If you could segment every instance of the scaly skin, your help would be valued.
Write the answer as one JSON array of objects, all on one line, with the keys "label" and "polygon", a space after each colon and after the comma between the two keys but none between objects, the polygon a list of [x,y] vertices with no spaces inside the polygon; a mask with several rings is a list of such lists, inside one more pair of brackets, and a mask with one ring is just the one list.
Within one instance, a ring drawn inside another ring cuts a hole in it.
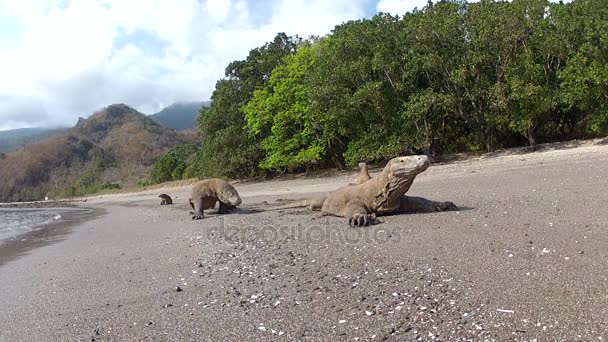
[{"label": "scaly skin", "polygon": [[388,215],[407,212],[430,212],[446,210],[454,210],[458,208],[451,202],[437,202],[418,197],[405,196],[416,176],[427,169],[430,163],[427,157],[423,155],[410,156],[394,158],[388,162],[381,174],[360,184],[344,187],[332,192],[326,197],[311,201],[303,201],[273,209],[282,209],[307,206],[313,210],[320,209],[323,214],[348,218],[350,226],[365,226],[377,223],[377,216]]},{"label": "scaly skin", "polygon": [[192,219],[204,219],[204,210],[212,208],[215,206],[216,202],[220,203],[218,211],[218,214],[223,214],[228,212],[238,206],[242,201],[237,191],[227,182],[223,180],[215,178],[203,180],[194,184],[192,190],[189,202],[193,210],[194,210]]},{"label": "scaly skin", "polygon": [[[326,196],[320,198],[309,200],[296,201],[288,204],[270,209],[268,210],[278,210],[291,208],[306,207],[311,210],[315,211],[321,209],[326,198]],[[371,179],[371,177],[369,174],[367,164],[364,162],[359,163],[360,171],[354,183],[349,183],[349,185],[356,185],[361,184]]]}]

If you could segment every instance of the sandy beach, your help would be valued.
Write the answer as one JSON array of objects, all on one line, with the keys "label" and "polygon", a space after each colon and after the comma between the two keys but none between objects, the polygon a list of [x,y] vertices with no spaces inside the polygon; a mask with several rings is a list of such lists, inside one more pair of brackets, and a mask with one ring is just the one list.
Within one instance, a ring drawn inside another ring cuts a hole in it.
[{"label": "sandy beach", "polygon": [[[238,211],[224,216],[210,211],[204,220],[192,221],[187,202],[189,187],[169,188],[137,193],[96,196],[77,204],[104,212],[91,220],[75,224],[59,241],[33,249],[0,265],[0,341],[89,341],[346,340],[350,341],[391,340],[601,341],[608,338],[608,146],[599,140],[565,144],[532,153],[504,152],[431,167],[418,176],[408,194],[457,203],[460,211],[380,217],[381,224],[365,228],[351,229],[344,218],[325,217],[303,209],[272,211],[261,210],[279,199],[312,198],[352,182],[356,175],[353,171],[329,177],[235,183],[244,203]],[[160,207],[159,193],[171,194],[176,205]]]}]

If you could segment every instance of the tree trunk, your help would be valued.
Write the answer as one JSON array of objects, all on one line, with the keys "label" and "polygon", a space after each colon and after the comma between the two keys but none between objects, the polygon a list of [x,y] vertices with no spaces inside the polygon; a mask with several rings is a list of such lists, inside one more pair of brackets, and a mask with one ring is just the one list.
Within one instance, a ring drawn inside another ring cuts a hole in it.
[{"label": "tree trunk", "polygon": [[341,171],[344,170],[345,166],[345,163],[343,158],[341,155],[333,153],[332,160],[336,168]]},{"label": "tree trunk", "polygon": [[488,152],[492,152],[494,151],[493,138],[493,133],[492,129],[489,128],[485,130],[485,135],[486,151]]},{"label": "tree trunk", "polygon": [[537,141],[537,136],[536,132],[538,127],[537,125],[533,125],[529,127],[528,128],[526,134],[527,140],[528,138],[529,146],[532,150],[533,149],[536,147]]},{"label": "tree trunk", "polygon": [[559,139],[563,141],[566,140],[567,133],[566,130],[566,126],[567,124],[565,120],[561,120],[559,124]]}]

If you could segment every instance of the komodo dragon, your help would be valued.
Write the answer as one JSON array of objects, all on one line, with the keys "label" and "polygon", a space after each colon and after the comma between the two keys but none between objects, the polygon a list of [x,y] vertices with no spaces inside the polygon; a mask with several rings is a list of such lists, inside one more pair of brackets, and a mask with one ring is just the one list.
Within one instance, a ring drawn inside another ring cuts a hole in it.
[{"label": "komodo dragon", "polygon": [[169,205],[173,204],[172,198],[168,195],[166,194],[162,194],[157,197],[161,198],[161,202],[160,205]]},{"label": "komodo dragon", "polygon": [[437,202],[418,197],[403,195],[408,191],[416,176],[427,169],[430,163],[428,158],[424,155],[416,155],[414,156],[398,157],[390,160],[378,176],[363,183],[344,187],[331,192],[328,196],[312,200],[301,201],[274,208],[272,210],[302,207],[307,207],[312,210],[320,210],[325,215],[344,217],[348,218],[350,226],[365,226],[377,223],[376,217],[386,215],[407,212],[431,212],[458,209],[453,202]]},{"label": "komodo dragon", "polygon": [[239,205],[242,201],[238,193],[234,187],[224,180],[215,178],[201,180],[193,185],[189,203],[194,211],[192,219],[203,219],[204,215],[202,210],[213,208],[218,201],[220,203],[218,211],[219,214],[223,214]]}]

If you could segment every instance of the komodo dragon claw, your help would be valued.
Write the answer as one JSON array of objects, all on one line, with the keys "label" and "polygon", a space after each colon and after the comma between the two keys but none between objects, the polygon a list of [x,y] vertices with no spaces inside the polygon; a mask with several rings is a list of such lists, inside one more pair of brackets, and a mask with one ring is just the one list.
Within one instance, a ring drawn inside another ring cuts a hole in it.
[{"label": "komodo dragon claw", "polygon": [[441,202],[439,203],[441,204],[436,207],[436,211],[440,211],[457,210],[459,209],[454,203],[450,201],[445,201],[447,202]]},{"label": "komodo dragon claw", "polygon": [[352,227],[359,227],[371,225],[378,223],[378,221],[375,214],[354,214],[353,216],[349,218],[349,225]]}]

